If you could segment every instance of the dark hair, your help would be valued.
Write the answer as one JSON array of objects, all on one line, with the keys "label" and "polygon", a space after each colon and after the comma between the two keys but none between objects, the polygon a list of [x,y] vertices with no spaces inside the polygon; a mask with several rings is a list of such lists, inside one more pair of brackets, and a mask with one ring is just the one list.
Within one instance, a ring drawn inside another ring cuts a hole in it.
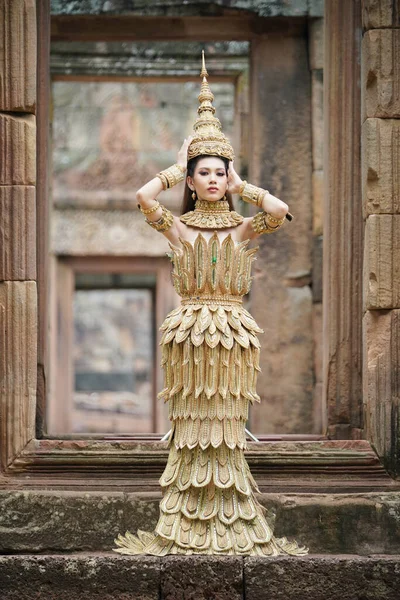
[{"label": "dark hair", "polygon": [[[181,215],[194,210],[195,208],[195,202],[192,197],[192,191],[189,187],[186,180],[181,211]],[[199,161],[204,158],[209,158],[211,155],[204,155],[200,155],[195,157],[188,161],[187,168],[187,175],[193,177],[196,166]],[[227,191],[225,195],[228,202],[230,210],[234,211],[234,208],[231,194]],[[214,158],[220,158],[224,162],[226,174],[228,175],[229,160],[225,157],[217,156],[212,155]]]}]

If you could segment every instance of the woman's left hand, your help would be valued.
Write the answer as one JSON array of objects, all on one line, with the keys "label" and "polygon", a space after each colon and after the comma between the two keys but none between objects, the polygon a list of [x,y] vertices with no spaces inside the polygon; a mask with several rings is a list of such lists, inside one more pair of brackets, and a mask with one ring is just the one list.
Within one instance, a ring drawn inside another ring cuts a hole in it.
[{"label": "woman's left hand", "polygon": [[232,161],[229,162],[228,177],[228,191],[232,194],[239,193],[239,190],[242,183],[242,179],[240,177],[236,172]]}]

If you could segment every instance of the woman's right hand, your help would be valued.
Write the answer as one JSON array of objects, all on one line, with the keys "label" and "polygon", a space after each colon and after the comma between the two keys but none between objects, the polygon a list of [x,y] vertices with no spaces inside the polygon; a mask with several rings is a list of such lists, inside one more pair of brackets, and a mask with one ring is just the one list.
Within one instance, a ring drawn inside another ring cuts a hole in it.
[{"label": "woman's right hand", "polygon": [[188,148],[190,144],[193,139],[193,136],[189,136],[189,137],[185,139],[178,153],[177,158],[177,164],[184,168],[186,171],[187,165],[187,156]]}]

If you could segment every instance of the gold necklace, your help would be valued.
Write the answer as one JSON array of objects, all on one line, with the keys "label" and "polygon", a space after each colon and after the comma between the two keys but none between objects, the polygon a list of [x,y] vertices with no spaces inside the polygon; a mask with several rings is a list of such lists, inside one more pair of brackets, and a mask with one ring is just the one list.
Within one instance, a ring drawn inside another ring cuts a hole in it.
[{"label": "gold necklace", "polygon": [[195,227],[209,229],[219,229],[235,227],[242,223],[244,218],[243,216],[234,211],[230,210],[228,201],[224,200],[218,201],[217,202],[198,199],[195,205],[195,210],[186,213],[180,216],[180,220],[186,224]]}]

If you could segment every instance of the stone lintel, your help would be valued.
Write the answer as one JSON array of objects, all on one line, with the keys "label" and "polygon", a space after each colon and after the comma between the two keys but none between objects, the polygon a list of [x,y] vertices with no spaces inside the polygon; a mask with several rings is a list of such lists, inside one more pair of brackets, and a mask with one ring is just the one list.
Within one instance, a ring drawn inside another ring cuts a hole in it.
[{"label": "stone lintel", "polygon": [[202,14],[217,15],[223,14],[223,10],[230,9],[265,17],[298,17],[302,16],[323,17],[324,0],[271,0],[267,1],[257,0],[251,2],[239,0],[214,0],[213,2],[205,0],[186,0],[184,4],[178,0],[170,0],[160,3],[153,3],[143,0],[133,2],[129,0],[115,1],[100,4],[95,0],[84,0],[78,3],[73,0],[51,0],[51,10],[53,15],[117,15],[132,14],[138,16],[188,16]]},{"label": "stone lintel", "polygon": [[364,310],[373,309],[385,309],[400,308],[400,215],[370,215],[366,221],[364,255]]},{"label": "stone lintel", "polygon": [[9,280],[36,280],[36,238],[35,215],[35,188],[31,186],[0,186],[0,281]]},{"label": "stone lintel", "polygon": [[[166,54],[149,59],[149,55],[141,56],[136,52],[131,55],[113,52],[108,55],[98,51],[97,44],[91,44],[93,48],[93,55],[79,54],[74,53],[74,48],[57,52],[52,50],[50,61],[51,74],[58,79],[79,78],[89,80],[94,77],[102,77],[106,80],[111,77],[144,78],[167,78],[199,81],[199,58],[201,54],[196,48],[192,55],[171,55]],[[212,82],[219,81],[234,81],[239,74],[247,69],[248,63],[248,47],[242,55],[237,56],[207,57],[207,68],[212,77]],[[237,45],[247,46],[246,41]],[[75,46],[82,46],[83,44],[71,44]]]},{"label": "stone lintel", "polygon": [[363,205],[364,217],[376,213],[400,213],[400,119],[385,119],[369,118],[362,125],[362,173]]},{"label": "stone lintel", "polygon": [[151,228],[145,221],[144,217],[137,208],[131,211],[121,210],[59,209],[53,211],[52,234],[52,252],[57,255],[78,256],[142,256],[165,257],[170,250],[167,239],[160,233]]},{"label": "stone lintel", "polygon": [[147,42],[151,39],[155,42],[166,41],[175,42],[199,40],[204,42],[241,41],[248,41],[265,34],[286,34],[296,36],[304,36],[307,29],[307,21],[306,16],[282,16],[274,18],[236,11],[230,11],[226,14],[189,15],[185,14],[185,5],[179,4],[180,14],[171,16],[138,16],[131,13],[122,16],[118,15],[110,15],[106,18],[101,15],[56,15],[52,16],[51,36],[53,41],[62,42],[89,42],[142,41]]},{"label": "stone lintel", "polygon": [[367,31],[363,36],[362,47],[362,75],[361,80],[362,116],[363,120],[370,117],[393,118],[400,118],[400,71],[399,67],[400,45],[400,29],[386,30],[380,29]]}]

